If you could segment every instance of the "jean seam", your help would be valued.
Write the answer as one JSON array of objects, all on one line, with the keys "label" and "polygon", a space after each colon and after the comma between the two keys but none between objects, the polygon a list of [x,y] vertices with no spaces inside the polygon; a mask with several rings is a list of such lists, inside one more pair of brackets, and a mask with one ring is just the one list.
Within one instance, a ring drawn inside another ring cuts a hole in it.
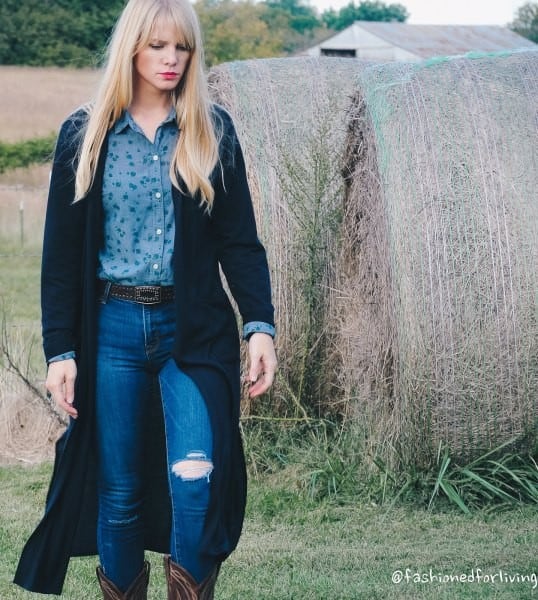
[{"label": "jean seam", "polygon": [[[166,412],[161,380],[158,378],[161,403],[163,413],[164,433],[166,450],[167,476],[170,497],[171,515],[171,538],[170,542],[171,550],[171,554],[175,554],[176,560],[181,563],[181,555],[179,550],[177,541],[178,539],[176,528],[176,516],[173,498],[172,483],[172,479],[170,464],[170,455],[169,451]],[[172,544],[173,546],[173,553],[172,550]]]}]

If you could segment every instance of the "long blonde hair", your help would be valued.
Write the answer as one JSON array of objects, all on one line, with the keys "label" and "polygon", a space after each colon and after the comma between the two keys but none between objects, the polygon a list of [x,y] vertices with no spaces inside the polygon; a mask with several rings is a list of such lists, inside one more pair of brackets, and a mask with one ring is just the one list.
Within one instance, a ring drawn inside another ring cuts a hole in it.
[{"label": "long blonde hair", "polygon": [[172,101],[175,106],[180,135],[171,161],[170,174],[172,183],[179,188],[181,178],[190,194],[195,195],[199,192],[201,201],[211,208],[214,196],[214,189],[209,178],[218,160],[219,133],[215,129],[204,71],[203,48],[198,20],[189,0],[129,0],[116,24],[109,44],[105,68],[95,102],[88,110],[89,114],[78,158],[75,188],[75,202],[87,194],[94,180],[101,148],[108,132],[124,110],[131,104],[133,96],[133,57],[150,42],[155,25],[160,18],[176,26],[179,38],[190,51],[189,63],[183,78],[172,94]]}]

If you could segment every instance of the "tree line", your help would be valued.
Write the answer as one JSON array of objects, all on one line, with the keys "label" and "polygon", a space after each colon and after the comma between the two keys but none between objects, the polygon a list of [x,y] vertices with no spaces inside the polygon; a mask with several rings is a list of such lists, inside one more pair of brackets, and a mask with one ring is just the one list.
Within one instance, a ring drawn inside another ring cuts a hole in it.
[{"label": "tree line", "polygon": [[[357,3],[353,0],[339,10],[329,9],[320,14],[305,0],[196,0],[194,6],[199,16],[205,40],[206,61],[209,66],[231,60],[289,55],[313,45],[348,26],[357,20],[405,22],[409,16],[405,7],[398,3],[387,4],[378,0],[364,0]],[[102,63],[102,53],[111,32],[112,25],[123,8],[125,0],[2,0],[0,7],[0,64],[45,66],[49,65],[78,67],[89,66],[95,67]],[[511,25],[512,29],[538,43],[538,2],[531,1],[519,8]]]},{"label": "tree line", "polygon": [[[330,10],[320,14],[304,0],[263,0],[259,3],[252,0],[196,0],[194,6],[199,16],[205,40],[206,60],[209,66],[229,60],[287,55],[316,43],[357,20],[404,20],[409,16],[404,6],[397,4],[388,4],[378,1],[363,1],[356,5],[352,0],[348,6],[338,11]],[[2,0],[0,7],[0,64],[45,66],[50,65],[79,67],[100,65],[102,61],[102,52],[111,33],[112,26],[125,4],[125,0]]]}]

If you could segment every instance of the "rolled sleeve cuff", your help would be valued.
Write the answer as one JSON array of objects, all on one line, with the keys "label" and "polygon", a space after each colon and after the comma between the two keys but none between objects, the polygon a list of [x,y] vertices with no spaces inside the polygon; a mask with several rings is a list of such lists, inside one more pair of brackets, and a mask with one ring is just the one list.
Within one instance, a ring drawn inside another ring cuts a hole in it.
[{"label": "rolled sleeve cuff", "polygon": [[253,333],[264,333],[269,335],[274,338],[276,333],[275,327],[265,322],[259,321],[253,321],[245,324],[243,328],[243,339],[248,340]]},{"label": "rolled sleeve cuff", "polygon": [[57,355],[53,357],[48,360],[48,364],[55,362],[61,361],[63,360],[74,359],[76,355],[74,351],[68,351],[68,352],[58,355]]}]

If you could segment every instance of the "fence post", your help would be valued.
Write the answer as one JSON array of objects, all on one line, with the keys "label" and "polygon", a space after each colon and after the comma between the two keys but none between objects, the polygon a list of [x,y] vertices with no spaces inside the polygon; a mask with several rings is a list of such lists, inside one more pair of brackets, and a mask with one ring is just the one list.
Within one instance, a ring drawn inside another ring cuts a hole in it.
[{"label": "fence post", "polygon": [[24,202],[22,199],[19,204],[19,208],[20,234],[20,240],[21,248],[25,247],[24,246]]}]

